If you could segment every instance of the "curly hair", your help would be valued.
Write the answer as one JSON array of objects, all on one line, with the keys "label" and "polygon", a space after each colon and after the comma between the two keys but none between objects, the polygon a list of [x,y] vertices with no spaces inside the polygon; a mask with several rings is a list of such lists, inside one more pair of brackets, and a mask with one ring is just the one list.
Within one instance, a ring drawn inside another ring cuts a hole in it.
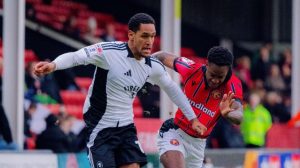
[{"label": "curly hair", "polygon": [[136,14],[130,18],[129,23],[128,21],[128,26],[129,30],[133,31],[134,32],[138,31],[139,30],[140,24],[154,24],[155,26],[155,21],[152,16],[149,15],[145,13],[138,13]]},{"label": "curly hair", "polygon": [[219,46],[214,46],[216,47],[212,47],[208,52],[207,57],[209,63],[213,63],[219,66],[231,66],[233,63],[234,56],[232,54],[229,50],[223,47]]}]

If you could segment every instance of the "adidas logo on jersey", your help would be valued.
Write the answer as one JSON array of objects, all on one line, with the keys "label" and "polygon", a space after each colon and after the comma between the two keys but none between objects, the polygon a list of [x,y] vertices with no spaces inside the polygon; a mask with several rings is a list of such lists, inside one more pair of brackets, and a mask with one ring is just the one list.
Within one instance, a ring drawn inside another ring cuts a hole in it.
[{"label": "adidas logo on jersey", "polygon": [[131,70],[130,70],[126,72],[125,71],[124,75],[129,76],[131,77],[132,75],[131,74]]}]

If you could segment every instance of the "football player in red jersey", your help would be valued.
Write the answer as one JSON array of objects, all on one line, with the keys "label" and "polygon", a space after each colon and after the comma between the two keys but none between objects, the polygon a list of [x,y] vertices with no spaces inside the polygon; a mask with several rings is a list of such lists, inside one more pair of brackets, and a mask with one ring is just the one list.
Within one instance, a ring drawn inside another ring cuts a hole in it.
[{"label": "football player in red jersey", "polygon": [[177,57],[173,54],[162,51],[152,54],[166,66],[176,71],[181,75],[183,83],[183,89],[199,121],[207,127],[207,131],[202,134],[200,134],[191,129],[191,125],[179,108],[177,111],[175,117],[164,122],[160,130],[158,138],[158,146],[160,155],[160,159],[165,168],[198,168],[202,167],[204,156],[204,151],[206,143],[206,139],[210,134],[216,123],[220,117],[225,117],[234,124],[240,124],[243,116],[242,97],[242,88],[240,80],[233,74],[231,68],[234,58],[232,54],[225,48],[218,46],[210,49],[207,56],[207,64],[205,65],[198,64],[184,57]]}]

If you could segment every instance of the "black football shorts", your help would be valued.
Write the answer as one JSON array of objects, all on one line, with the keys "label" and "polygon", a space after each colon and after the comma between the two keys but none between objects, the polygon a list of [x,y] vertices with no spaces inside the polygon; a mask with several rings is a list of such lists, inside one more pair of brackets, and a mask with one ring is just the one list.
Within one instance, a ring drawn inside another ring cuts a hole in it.
[{"label": "black football shorts", "polygon": [[94,145],[88,149],[88,153],[90,162],[92,168],[115,168],[120,166],[129,164],[134,163],[138,163],[141,167],[147,163],[147,159],[145,154],[142,149],[137,137],[137,133],[134,124],[130,124],[130,125],[122,127],[108,128],[102,130],[98,134],[94,141]]}]

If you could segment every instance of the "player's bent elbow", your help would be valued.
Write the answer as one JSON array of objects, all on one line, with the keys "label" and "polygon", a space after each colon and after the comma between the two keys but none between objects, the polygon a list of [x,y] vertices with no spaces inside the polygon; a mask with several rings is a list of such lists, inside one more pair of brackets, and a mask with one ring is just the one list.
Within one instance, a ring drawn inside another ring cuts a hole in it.
[{"label": "player's bent elbow", "polygon": [[237,111],[229,113],[229,115],[227,117],[233,124],[240,125],[243,119],[243,113],[239,111]]},{"label": "player's bent elbow", "polygon": [[242,114],[240,115],[236,118],[236,122],[235,123],[236,125],[240,125],[243,119],[243,115]]}]

